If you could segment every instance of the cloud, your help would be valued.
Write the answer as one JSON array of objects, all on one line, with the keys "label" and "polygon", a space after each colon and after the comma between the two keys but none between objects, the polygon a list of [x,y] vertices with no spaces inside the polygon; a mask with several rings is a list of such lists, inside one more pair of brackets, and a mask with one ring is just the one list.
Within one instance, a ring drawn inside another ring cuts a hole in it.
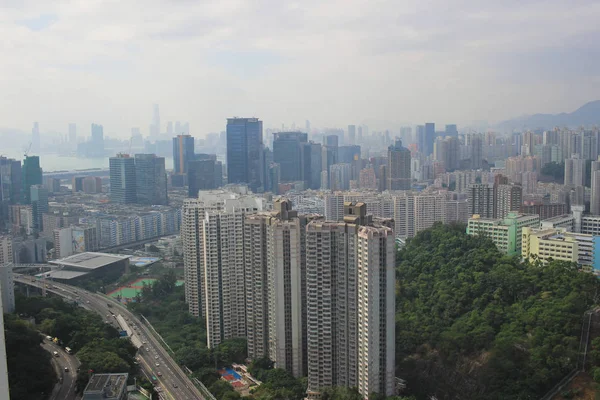
[{"label": "cloud", "polygon": [[0,119],[3,125],[29,130],[33,120],[39,120],[42,130],[65,130],[69,121],[87,127],[92,121],[102,123],[111,135],[127,136],[131,126],[147,127],[151,120],[151,105],[159,102],[163,120],[190,120],[192,133],[198,136],[224,129],[225,118],[232,115],[259,115],[268,127],[311,119],[313,126],[342,126],[367,120],[419,123],[426,120],[463,124],[473,120],[499,120],[526,113],[570,110],[596,97],[600,87],[599,75],[594,68],[600,56],[599,3],[592,1],[567,2],[554,0],[541,1],[401,0],[333,0],[327,1],[245,0],[148,0],[142,3],[129,0],[22,0],[4,0],[0,6],[0,53],[4,55],[0,68]]}]

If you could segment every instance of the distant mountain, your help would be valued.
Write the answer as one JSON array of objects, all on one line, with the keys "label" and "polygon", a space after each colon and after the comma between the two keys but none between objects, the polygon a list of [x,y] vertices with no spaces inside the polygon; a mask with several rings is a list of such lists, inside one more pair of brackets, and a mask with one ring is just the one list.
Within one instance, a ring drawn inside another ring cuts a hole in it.
[{"label": "distant mountain", "polygon": [[562,127],[571,127],[600,125],[600,100],[589,102],[571,113],[549,114],[540,114],[528,115],[504,121],[498,124],[497,128],[504,131],[508,131],[528,129],[535,129],[539,128],[546,129],[551,129],[557,126]]}]

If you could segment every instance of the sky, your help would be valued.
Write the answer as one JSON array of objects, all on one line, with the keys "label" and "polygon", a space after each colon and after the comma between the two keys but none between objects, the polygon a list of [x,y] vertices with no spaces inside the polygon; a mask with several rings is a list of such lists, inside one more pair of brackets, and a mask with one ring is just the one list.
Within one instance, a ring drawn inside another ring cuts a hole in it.
[{"label": "sky", "polygon": [[189,121],[192,134],[199,137],[224,130],[227,116],[261,117],[266,127],[296,124],[303,127],[306,119],[321,127],[345,127],[349,124],[366,124],[377,129],[425,122],[469,124],[473,121],[495,122],[525,114],[572,111],[585,103],[600,98],[600,1],[383,0],[230,0],[208,1],[180,0],[0,0],[0,127],[21,129],[29,132],[34,121],[39,121],[41,131],[67,131],[68,122],[78,123],[79,134],[88,134],[91,122],[104,124],[105,135],[128,137],[132,127],[140,127],[145,135],[152,120],[152,104],[159,103],[164,131],[167,120]]}]

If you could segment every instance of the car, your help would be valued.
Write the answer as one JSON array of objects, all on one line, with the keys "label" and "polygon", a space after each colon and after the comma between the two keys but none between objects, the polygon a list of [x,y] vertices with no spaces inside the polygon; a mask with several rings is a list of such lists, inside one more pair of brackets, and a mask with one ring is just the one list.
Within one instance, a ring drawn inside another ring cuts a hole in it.
[{"label": "car", "polygon": [[67,372],[69,372],[69,368],[68,367],[64,367],[64,371]]},{"label": "car", "polygon": [[50,336],[46,336],[46,338],[48,341],[52,341],[52,337]]},{"label": "car", "polygon": [[156,364],[155,362],[155,366],[158,367],[161,365],[157,362]]},{"label": "car", "polygon": [[162,375],[162,374],[159,370],[159,372],[157,372],[157,374],[160,378]]},{"label": "car", "polygon": [[173,388],[178,388],[178,385],[174,383],[173,384]]},{"label": "car", "polygon": [[155,355],[155,359],[158,359],[160,357],[157,355]]},{"label": "car", "polygon": [[85,302],[88,304],[91,302],[88,300]]}]

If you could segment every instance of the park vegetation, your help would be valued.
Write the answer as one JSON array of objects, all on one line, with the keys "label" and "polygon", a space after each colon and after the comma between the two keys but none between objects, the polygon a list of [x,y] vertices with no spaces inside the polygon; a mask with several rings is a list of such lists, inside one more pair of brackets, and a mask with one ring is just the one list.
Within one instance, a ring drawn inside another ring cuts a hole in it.
[{"label": "park vegetation", "polygon": [[501,400],[540,398],[557,382],[574,369],[577,361],[583,315],[595,303],[599,284],[597,278],[580,270],[575,263],[552,261],[544,265],[540,262],[523,262],[519,258],[502,255],[488,238],[465,235],[464,226],[435,225],[432,229],[421,232],[397,253],[396,352],[398,375],[408,382],[410,392],[422,400],[434,396],[438,399],[496,399]]},{"label": "park vegetation", "polygon": [[132,378],[137,372],[137,366],[134,359],[137,350],[130,341],[121,339],[117,330],[109,324],[105,323],[101,317],[95,313],[84,309],[72,303],[65,302],[61,298],[31,297],[17,297],[16,309],[19,314],[34,318],[36,327],[39,331],[58,339],[61,345],[72,349],[81,363],[77,378],[77,392],[82,392],[93,373],[129,373]]},{"label": "park vegetation", "polygon": [[48,398],[57,380],[55,371],[51,364],[51,355],[41,347],[42,336],[26,322],[21,320],[15,314],[4,314],[5,339],[10,395],[11,400],[40,400]]}]

